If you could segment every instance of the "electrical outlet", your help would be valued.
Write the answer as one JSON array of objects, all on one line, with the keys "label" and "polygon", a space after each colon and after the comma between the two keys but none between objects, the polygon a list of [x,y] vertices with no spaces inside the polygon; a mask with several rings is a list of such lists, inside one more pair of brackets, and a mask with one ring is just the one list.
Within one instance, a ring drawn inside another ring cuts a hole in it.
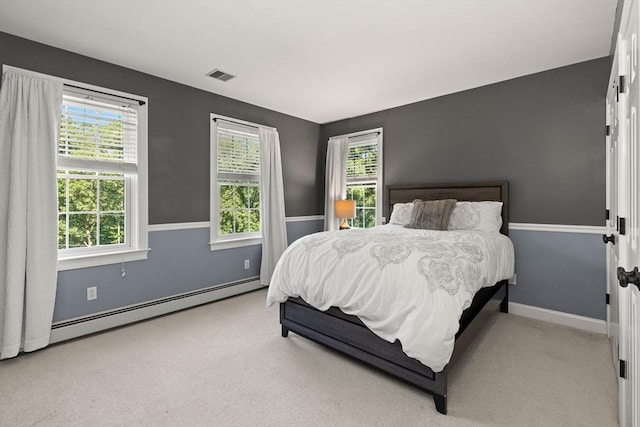
[{"label": "electrical outlet", "polygon": [[88,301],[92,300],[96,300],[98,296],[97,293],[97,286],[87,287],[87,299]]},{"label": "electrical outlet", "polygon": [[516,273],[515,275],[514,273],[513,277],[508,280],[508,283],[511,285],[516,285],[517,283]]},{"label": "electrical outlet", "polygon": [[245,259],[244,262],[244,269],[249,269],[250,267],[250,261],[249,259]]}]

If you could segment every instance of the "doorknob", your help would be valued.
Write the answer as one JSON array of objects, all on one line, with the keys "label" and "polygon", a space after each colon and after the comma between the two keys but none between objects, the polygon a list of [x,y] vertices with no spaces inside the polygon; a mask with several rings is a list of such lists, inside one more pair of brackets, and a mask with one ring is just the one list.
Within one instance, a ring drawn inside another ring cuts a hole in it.
[{"label": "doorknob", "polygon": [[615,245],[615,238],[613,234],[612,234],[608,236],[605,234],[603,235],[602,236],[603,241],[606,245],[609,241],[610,242]]},{"label": "doorknob", "polygon": [[640,289],[640,272],[637,266],[630,272],[625,271],[623,267],[618,267],[617,272],[617,277],[619,281],[621,287],[626,288],[630,282],[635,285]]}]

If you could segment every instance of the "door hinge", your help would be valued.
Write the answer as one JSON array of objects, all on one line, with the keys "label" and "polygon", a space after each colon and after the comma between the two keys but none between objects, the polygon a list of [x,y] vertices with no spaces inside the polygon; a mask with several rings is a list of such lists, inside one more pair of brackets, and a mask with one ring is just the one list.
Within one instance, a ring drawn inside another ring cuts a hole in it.
[{"label": "door hinge", "polygon": [[620,93],[625,93],[625,75],[620,75],[619,78],[619,83]]},{"label": "door hinge", "polygon": [[621,235],[625,235],[626,231],[626,220],[624,217],[620,217],[619,220],[619,234]]},{"label": "door hinge", "polygon": [[605,214],[605,219],[608,220],[610,219],[610,210],[608,209],[606,209]]},{"label": "door hinge", "polygon": [[611,134],[611,129],[610,125],[606,125],[606,136],[610,136]]},{"label": "door hinge", "polygon": [[620,370],[619,374],[620,378],[626,379],[627,377],[627,362],[624,360],[621,359],[619,360],[620,364]]},{"label": "door hinge", "polygon": [[608,292],[606,295],[606,304],[609,305],[610,305],[610,295]]}]

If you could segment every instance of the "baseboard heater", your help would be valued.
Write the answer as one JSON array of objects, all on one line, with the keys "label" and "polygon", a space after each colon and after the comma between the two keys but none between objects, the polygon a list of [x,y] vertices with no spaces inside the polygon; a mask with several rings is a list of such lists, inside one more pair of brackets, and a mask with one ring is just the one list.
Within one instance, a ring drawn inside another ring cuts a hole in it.
[{"label": "baseboard heater", "polygon": [[54,323],[52,327],[50,343],[55,343],[102,331],[116,327],[204,304],[262,288],[258,276],[209,287],[133,305]]}]

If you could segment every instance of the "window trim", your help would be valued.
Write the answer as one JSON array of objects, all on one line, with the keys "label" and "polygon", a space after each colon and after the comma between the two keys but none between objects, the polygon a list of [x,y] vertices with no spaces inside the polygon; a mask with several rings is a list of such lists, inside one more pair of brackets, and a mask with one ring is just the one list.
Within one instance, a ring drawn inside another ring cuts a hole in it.
[{"label": "window trim", "polygon": [[[137,176],[133,177],[131,181],[137,188],[137,200],[131,200],[135,214],[136,221],[132,221],[131,240],[130,245],[116,249],[108,246],[100,249],[93,249],[83,254],[75,254],[62,256],[58,255],[58,271],[98,266],[147,259],[149,249],[148,244],[148,98],[141,96],[55,76],[10,66],[2,64],[2,72],[13,71],[59,82],[64,85],[73,86],[80,89],[91,91],[118,98],[125,98],[129,101],[135,101],[139,102],[138,113]],[[133,212],[124,214],[133,215]]]},{"label": "window trim", "polygon": [[[262,245],[262,231],[255,233],[244,233],[241,235],[219,236],[220,211],[219,200],[220,197],[218,181],[217,160],[217,134],[214,125],[214,121],[218,119],[255,128],[272,128],[258,124],[242,120],[213,113],[210,113],[210,201],[210,241],[209,243],[211,251],[250,246],[258,245]],[[262,219],[262,192],[260,192],[261,201],[260,206],[260,216]],[[260,183],[262,179],[262,175],[260,175]]]},{"label": "window trim", "polygon": [[[383,180],[383,127],[371,129],[331,137],[329,140],[336,138],[343,138],[354,139],[353,145],[363,144],[367,140],[360,138],[371,134],[378,133],[377,142],[378,146],[377,167],[376,192],[376,226],[384,224],[387,220],[383,216],[383,199],[384,195]],[[347,186],[349,184],[348,179],[345,178],[345,195]],[[353,142],[349,140],[349,148]]]},{"label": "window trim", "polygon": [[148,251],[151,249],[128,249],[117,251],[97,251],[91,254],[76,255],[76,256],[58,259],[58,271],[62,271],[83,268],[122,263],[134,261],[145,260],[148,258]]}]

